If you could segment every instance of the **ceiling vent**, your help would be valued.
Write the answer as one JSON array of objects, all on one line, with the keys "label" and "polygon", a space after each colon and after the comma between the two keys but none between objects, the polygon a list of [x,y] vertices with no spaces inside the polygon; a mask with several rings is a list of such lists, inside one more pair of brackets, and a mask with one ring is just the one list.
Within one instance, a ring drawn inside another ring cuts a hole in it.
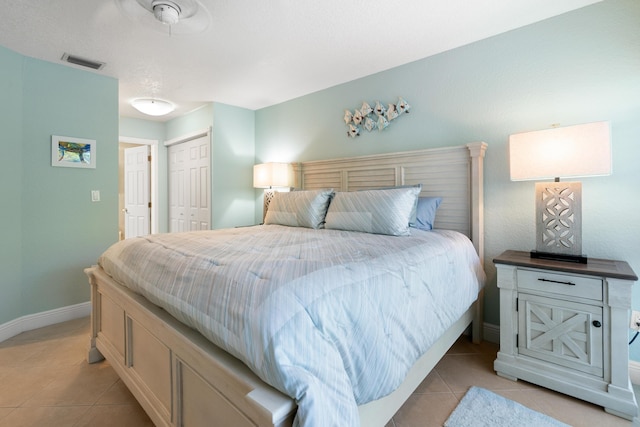
[{"label": "ceiling vent", "polygon": [[77,65],[93,69],[98,70],[102,69],[106,64],[103,62],[96,61],[84,58],[66,53],[65,52],[61,59],[66,62]]}]

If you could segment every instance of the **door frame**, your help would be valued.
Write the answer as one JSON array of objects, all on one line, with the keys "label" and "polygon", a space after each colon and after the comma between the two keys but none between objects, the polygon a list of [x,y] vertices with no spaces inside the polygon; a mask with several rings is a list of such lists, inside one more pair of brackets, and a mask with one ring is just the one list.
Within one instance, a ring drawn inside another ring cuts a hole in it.
[{"label": "door frame", "polygon": [[158,214],[159,210],[158,201],[158,153],[159,141],[157,140],[120,136],[118,142],[142,145],[149,145],[150,147],[151,162],[150,169],[150,199],[151,203],[150,218],[150,230],[151,234],[158,234]]}]

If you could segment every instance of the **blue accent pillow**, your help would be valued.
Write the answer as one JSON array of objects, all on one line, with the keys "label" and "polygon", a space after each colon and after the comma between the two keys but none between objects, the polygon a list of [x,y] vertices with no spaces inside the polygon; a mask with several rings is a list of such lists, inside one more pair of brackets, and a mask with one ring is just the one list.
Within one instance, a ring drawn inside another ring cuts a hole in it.
[{"label": "blue accent pillow", "polygon": [[442,197],[419,197],[417,202],[416,215],[416,220],[412,227],[428,231],[433,229],[433,225],[435,220],[436,212],[442,200]]}]

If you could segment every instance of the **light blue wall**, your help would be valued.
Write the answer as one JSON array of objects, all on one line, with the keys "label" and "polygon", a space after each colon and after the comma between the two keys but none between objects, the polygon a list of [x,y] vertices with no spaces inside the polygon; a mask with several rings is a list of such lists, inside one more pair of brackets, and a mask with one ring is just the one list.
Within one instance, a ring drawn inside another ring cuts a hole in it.
[{"label": "light blue wall", "polygon": [[[0,273],[0,323],[26,315],[84,302],[89,299],[89,285],[83,269],[95,263],[99,254],[117,239],[117,159],[118,89],[117,80],[59,65],[24,57],[2,48],[0,52],[0,69],[3,99],[2,112],[3,146],[7,155],[0,182],[3,203],[2,214],[2,255]],[[60,168],[51,166],[51,135],[94,139],[97,144],[97,169]],[[102,202],[91,203],[91,190],[100,190]]]},{"label": "light blue wall", "polygon": [[[22,261],[23,313],[30,314],[87,301],[90,288],[82,269],[93,264],[106,247],[118,239],[117,228],[118,191],[117,180],[118,158],[118,82],[114,79],[56,64],[25,58],[23,75],[24,81],[23,100],[24,104],[23,129]],[[97,143],[96,169],[59,168],[51,166],[51,135],[58,135],[92,139]],[[100,190],[101,202],[91,202],[91,190]]]},{"label": "light blue wall", "polygon": [[213,124],[212,175],[213,185],[212,190],[213,228],[224,228],[254,224],[254,220],[256,209],[253,185],[253,167],[255,160],[255,130],[254,119],[255,115],[253,111],[214,102],[213,107],[214,126]]},{"label": "light blue wall", "polygon": [[165,139],[165,123],[156,121],[125,117],[119,117],[119,135],[124,137],[148,139],[153,140],[158,140],[161,145]]},{"label": "light blue wall", "polygon": [[0,170],[0,303],[0,324],[21,316],[22,274],[21,266],[22,238],[21,234],[22,226],[21,212],[22,198],[22,105],[22,56],[0,46],[0,93],[2,97],[0,104],[0,146],[4,155],[4,160]]},{"label": "light blue wall", "polygon": [[165,130],[166,140],[170,140],[181,137],[188,134],[206,129],[213,126],[213,104],[208,104],[203,107],[183,116],[165,122]]},{"label": "light blue wall", "polygon": [[[480,141],[489,143],[485,165],[485,264],[488,275],[485,321],[499,325],[498,295],[492,258],[507,249],[530,250],[535,246],[534,227],[534,182],[510,182],[508,173],[507,140],[511,133],[549,128],[553,124],[569,125],[602,120],[611,120],[613,144],[613,176],[583,179],[583,249],[587,256],[627,260],[640,275],[640,199],[638,191],[640,168],[636,167],[640,155],[640,2],[633,0],[613,0],[600,3],[488,39],[256,112],[256,162],[307,160],[400,151]],[[394,102],[400,95],[412,105],[411,114],[400,117],[382,132],[366,132],[354,139],[348,138],[342,117],[344,109],[358,108],[365,101]],[[640,310],[640,288],[636,285],[633,292],[633,307]],[[633,360],[640,360],[640,344],[631,348]]]}]

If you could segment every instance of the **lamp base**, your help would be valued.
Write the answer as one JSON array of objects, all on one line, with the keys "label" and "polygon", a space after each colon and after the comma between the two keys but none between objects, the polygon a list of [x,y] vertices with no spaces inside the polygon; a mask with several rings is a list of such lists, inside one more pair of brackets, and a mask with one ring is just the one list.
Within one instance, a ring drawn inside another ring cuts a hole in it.
[{"label": "lamp base", "polygon": [[529,253],[531,258],[551,260],[577,263],[586,264],[588,263],[588,259],[586,255],[572,255],[551,253],[533,250]]}]

